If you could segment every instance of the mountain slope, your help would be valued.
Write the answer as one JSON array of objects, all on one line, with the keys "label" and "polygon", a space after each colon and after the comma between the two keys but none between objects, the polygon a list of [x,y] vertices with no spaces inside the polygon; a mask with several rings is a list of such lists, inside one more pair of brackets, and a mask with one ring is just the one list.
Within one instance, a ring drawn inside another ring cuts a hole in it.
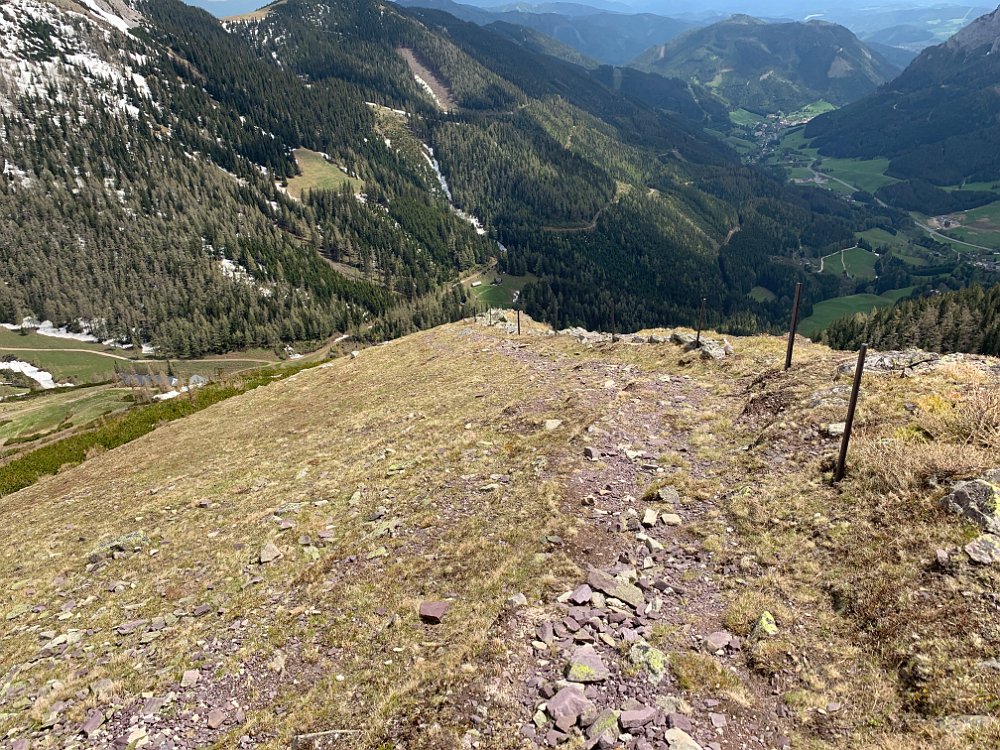
[{"label": "mountain slope", "polygon": [[[882,209],[843,204],[818,191],[782,186],[774,176],[740,165],[738,156],[702,127],[723,120],[718,103],[695,87],[667,83],[641,96],[643,74],[589,71],[442,12],[346,0],[288,0],[224,23],[174,0],[137,3],[139,27],[126,34],[79,5],[101,34],[83,58],[53,45],[66,31],[10,26],[13,36],[31,43],[10,53],[31,75],[4,76],[10,138],[4,141],[4,201],[31,209],[10,232],[1,257],[13,282],[0,292],[2,312],[12,324],[29,315],[73,325],[79,317],[111,337],[152,343],[174,357],[347,333],[376,340],[464,315],[469,309],[459,273],[495,262],[498,270],[526,279],[521,298],[529,311],[558,324],[606,325],[615,301],[618,326],[633,329],[663,321],[695,323],[703,296],[709,298],[713,321],[746,332],[775,325],[789,314],[786,293],[762,302],[748,296],[756,282],[780,291],[802,280],[815,300],[839,294],[839,280],[809,275],[795,255],[824,253],[885,219]],[[77,70],[61,92],[52,86],[47,65]],[[38,0],[16,0],[66,18],[85,16]],[[111,83],[86,71],[122,70]],[[52,200],[78,189],[85,200]],[[60,231],[38,231],[52,215]]]},{"label": "mountain slope", "polygon": [[746,16],[735,16],[728,20],[689,32],[672,42],[653,47],[636,60],[634,65],[642,69],[699,83],[738,107],[761,113],[796,110],[821,98],[839,105],[862,97],[896,74],[898,69],[866,46],[849,31],[838,25],[817,21],[805,23],[769,23]]},{"label": "mountain slope", "polygon": [[[373,113],[344,85],[311,90],[276,65],[259,59],[207,14],[170,1],[138,6],[138,12],[120,2],[56,5],[38,0],[17,0],[0,7],[3,64],[0,68],[0,108],[3,114],[0,262],[10,283],[0,289],[0,316],[13,324],[28,316],[64,324],[82,319],[95,333],[124,342],[152,342],[162,353],[182,356],[326,337],[335,332],[359,328],[422,295],[437,295],[437,284],[455,273],[448,244],[468,248],[469,257],[483,258],[489,246],[441,202],[427,201],[421,223],[433,213],[446,233],[422,262],[414,222],[385,223],[377,210],[348,195],[335,199],[352,206],[350,217],[336,219],[337,233],[316,234],[316,209],[287,198],[276,183],[298,172],[292,149],[304,147],[328,153],[332,163],[350,167],[361,179],[381,177],[380,162],[392,173],[392,155],[375,138]],[[350,279],[333,270],[317,250],[367,266],[369,280]],[[394,193],[428,191],[404,177],[378,181]],[[382,238],[358,226],[385,224]],[[337,121],[336,129],[321,127],[323,121]]]},{"label": "mountain slope", "polygon": [[[955,478],[972,478],[997,465],[982,409],[997,386],[996,360],[927,368],[908,378],[867,374],[847,479],[831,487],[823,462],[838,447],[823,426],[843,418],[846,353],[800,342],[793,370],[782,374],[783,338],[733,339],[736,356],[707,363],[671,344],[585,343],[570,335],[549,335],[525,317],[523,337],[469,322],[437,328],[336,360],[215,405],[0,499],[0,517],[15,518],[0,549],[0,614],[4,619],[0,672],[0,736],[38,748],[128,746],[288,748],[297,734],[319,747],[431,749],[545,747],[550,730],[585,745],[586,709],[624,745],[672,739],[709,748],[723,719],[732,745],[829,747],[832,729],[861,747],[993,747],[998,734],[993,704],[1000,678],[991,664],[998,565],[973,564],[962,547],[976,534],[973,525],[939,509]],[[573,658],[607,668],[575,713],[553,698]]]},{"label": "mountain slope", "polygon": [[952,185],[967,181],[990,181],[1000,176],[1000,125],[995,117],[1000,105],[1000,54],[1000,9],[976,20],[944,44],[926,49],[899,77],[873,95],[839,111],[818,118],[807,126],[806,133],[825,156],[884,157],[891,159],[887,174],[903,179],[918,179],[938,185]]}]

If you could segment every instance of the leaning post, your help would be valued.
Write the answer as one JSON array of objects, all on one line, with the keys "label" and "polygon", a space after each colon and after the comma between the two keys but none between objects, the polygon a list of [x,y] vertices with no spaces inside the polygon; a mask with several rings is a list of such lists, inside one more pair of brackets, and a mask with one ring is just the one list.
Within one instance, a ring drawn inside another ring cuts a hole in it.
[{"label": "leaning post", "polygon": [[790,327],[787,346],[785,365],[784,370],[789,370],[792,363],[793,352],[801,300],[802,284],[800,281],[796,286]]},{"label": "leaning post", "polygon": [[699,314],[696,341],[696,347],[701,345],[700,339],[704,322],[705,310],[707,299],[708,298],[703,296]]},{"label": "leaning post", "polygon": [[846,460],[849,446],[860,388],[867,354],[868,344],[866,343],[861,346],[855,371],[854,381],[846,420],[844,433],[842,437],[840,452],[833,479],[834,483],[840,482],[844,478]]}]

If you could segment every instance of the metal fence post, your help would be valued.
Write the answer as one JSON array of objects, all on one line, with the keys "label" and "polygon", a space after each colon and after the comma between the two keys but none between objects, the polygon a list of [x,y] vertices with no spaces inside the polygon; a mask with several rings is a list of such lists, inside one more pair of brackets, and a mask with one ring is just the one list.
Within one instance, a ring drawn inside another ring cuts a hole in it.
[{"label": "metal fence post", "polygon": [[785,366],[786,371],[790,369],[792,361],[795,337],[797,330],[797,326],[800,307],[802,284],[800,281],[796,286],[790,327],[787,346]]},{"label": "metal fence post", "polygon": [[847,417],[838,460],[833,478],[834,484],[839,482],[844,478],[846,460],[849,446],[860,388],[867,354],[868,344],[866,343],[861,346],[858,357]]},{"label": "metal fence post", "polygon": [[705,309],[707,298],[703,296],[699,314],[696,341],[696,346],[702,345],[700,341],[702,329],[704,323]]}]

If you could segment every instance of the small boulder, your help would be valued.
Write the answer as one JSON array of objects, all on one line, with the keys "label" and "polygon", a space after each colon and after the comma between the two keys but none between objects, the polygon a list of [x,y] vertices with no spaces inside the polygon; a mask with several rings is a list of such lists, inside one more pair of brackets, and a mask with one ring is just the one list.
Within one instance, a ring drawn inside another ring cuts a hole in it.
[{"label": "small boulder", "polygon": [[562,424],[562,420],[556,419],[548,419],[544,421],[543,427],[545,431],[553,431],[559,428]]},{"label": "small boulder", "polygon": [[680,502],[680,496],[678,491],[674,487],[665,486],[658,489],[655,494],[655,498],[660,502],[675,504]]},{"label": "small boulder", "polygon": [[647,707],[636,709],[623,711],[619,718],[622,728],[627,730],[640,728],[650,723],[656,718],[657,712],[657,708]]},{"label": "small boulder", "polygon": [[641,637],[634,642],[629,651],[629,658],[633,665],[645,671],[650,682],[657,685],[662,679],[667,669],[667,657],[662,651],[654,647]]},{"label": "small boulder", "polygon": [[610,672],[594,648],[588,644],[576,649],[571,656],[567,666],[566,679],[571,682],[584,683],[602,682],[610,676]]},{"label": "small boulder", "polygon": [[671,728],[664,733],[663,738],[667,743],[669,750],[704,750],[688,733],[681,729],[677,728]]},{"label": "small boulder", "polygon": [[419,610],[419,616],[425,622],[431,624],[439,624],[442,620],[446,612],[450,609],[451,605],[449,602],[438,602],[431,601],[421,603]]},{"label": "small boulder", "polygon": [[838,422],[836,423],[832,423],[826,426],[825,431],[826,435],[832,438],[842,437],[846,430],[846,422]]},{"label": "small boulder", "polygon": [[594,705],[585,695],[582,688],[578,686],[567,686],[559,690],[547,703],[547,710],[557,727],[567,733],[583,715],[594,712]]},{"label": "small boulder", "polygon": [[770,612],[765,610],[761,614],[753,628],[751,634],[751,639],[756,640],[777,635],[778,629],[774,617]]},{"label": "small boulder", "polygon": [[716,631],[707,636],[705,640],[706,645],[710,651],[715,652],[724,649],[729,646],[732,639],[732,634],[726,631]]},{"label": "small boulder", "polygon": [[569,601],[578,605],[582,605],[590,602],[593,592],[592,588],[587,584],[582,584],[570,594]]},{"label": "small boulder", "polygon": [[181,683],[181,688],[192,688],[196,686],[200,679],[200,671],[196,669],[185,671],[182,676]]},{"label": "small boulder", "polygon": [[618,713],[610,709],[606,709],[600,713],[587,729],[586,732],[588,739],[595,740],[606,737],[612,741],[616,740],[619,730],[619,717]]},{"label": "small boulder", "polygon": [[268,542],[261,547],[258,558],[260,564],[268,564],[281,558],[283,554],[279,548],[272,542]]},{"label": "small boulder", "polygon": [[1000,470],[994,470],[975,480],[960,482],[954,486],[952,492],[941,500],[942,507],[950,512],[962,515],[977,525],[983,530],[992,534],[1000,535]]},{"label": "small boulder", "polygon": [[218,708],[214,708],[209,713],[207,719],[207,723],[210,729],[215,730],[219,729],[225,722],[226,718],[225,712]]},{"label": "small boulder", "polygon": [[99,710],[93,708],[89,713],[86,720],[80,728],[79,732],[86,735],[89,740],[94,735],[103,724],[105,720],[103,713]]},{"label": "small boulder", "polygon": [[588,583],[592,588],[602,592],[608,596],[618,599],[634,607],[642,606],[646,601],[641,590],[632,584],[614,577],[600,569],[591,569],[588,575]]},{"label": "small boulder", "polygon": [[992,534],[984,534],[965,546],[965,551],[974,562],[985,565],[1000,563],[1000,536]]}]

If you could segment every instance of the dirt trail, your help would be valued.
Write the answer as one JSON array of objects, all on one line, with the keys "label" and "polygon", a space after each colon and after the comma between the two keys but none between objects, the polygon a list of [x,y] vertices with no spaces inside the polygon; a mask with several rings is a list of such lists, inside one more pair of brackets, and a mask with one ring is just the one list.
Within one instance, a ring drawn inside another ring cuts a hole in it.
[{"label": "dirt trail", "polygon": [[[577,401],[596,417],[562,459],[569,476],[564,485],[563,509],[579,530],[566,545],[566,552],[582,572],[578,584],[584,584],[593,568],[628,575],[635,570],[647,604],[625,615],[583,591],[571,601],[550,601],[515,626],[517,658],[521,665],[522,734],[542,746],[562,742],[569,734],[552,725],[532,722],[537,710],[563,683],[567,662],[578,647],[591,643],[611,673],[607,680],[587,686],[586,695],[598,710],[633,710],[653,717],[642,727],[618,727],[634,736],[629,748],[668,747],[658,743],[670,726],[688,733],[705,748],[784,747],[786,743],[776,697],[768,684],[746,669],[740,639],[725,630],[723,584],[733,570],[719,565],[702,535],[719,524],[721,494],[715,490],[726,475],[735,449],[703,452],[706,421],[736,421],[743,399],[735,394],[717,395],[689,376],[652,372],[627,363],[626,344],[601,344],[585,358],[551,356],[543,350],[508,340],[493,343],[498,350],[530,366],[565,399]],[[638,668],[631,654],[636,644],[649,644],[662,653],[679,654],[692,673],[711,669],[718,687],[693,683],[699,677],[668,669],[657,674]],[[656,486],[678,489],[677,502],[649,501],[642,496]],[[643,517],[651,507],[655,512],[655,523],[645,527]],[[668,345],[665,355],[672,358],[681,351]],[[726,543],[737,544],[730,534]]]}]

